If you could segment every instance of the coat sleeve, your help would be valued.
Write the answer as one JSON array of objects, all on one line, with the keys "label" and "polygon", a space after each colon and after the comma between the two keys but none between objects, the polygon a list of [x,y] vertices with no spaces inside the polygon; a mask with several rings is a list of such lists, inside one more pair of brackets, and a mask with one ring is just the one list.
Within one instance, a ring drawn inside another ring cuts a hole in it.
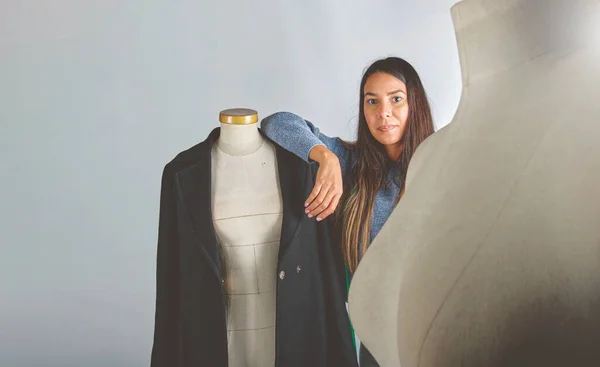
[{"label": "coat sleeve", "polygon": [[180,325],[179,310],[179,289],[178,278],[179,260],[177,222],[175,174],[169,174],[169,164],[163,169],[160,197],[159,222],[156,269],[156,293],[154,337],[151,358],[151,367],[174,367],[179,366]]}]

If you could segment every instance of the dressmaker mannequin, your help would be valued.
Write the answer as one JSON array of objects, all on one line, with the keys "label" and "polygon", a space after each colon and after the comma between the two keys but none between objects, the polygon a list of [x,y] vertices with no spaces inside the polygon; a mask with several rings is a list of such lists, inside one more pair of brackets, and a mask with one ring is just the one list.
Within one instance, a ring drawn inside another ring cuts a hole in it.
[{"label": "dressmaker mannequin", "polygon": [[226,274],[224,284],[229,304],[227,324],[229,367],[258,367],[273,366],[275,362],[275,335],[277,260],[282,222],[282,201],[279,183],[275,147],[260,135],[257,126],[258,117],[256,111],[244,109],[233,109],[220,112],[221,134],[212,151],[212,210],[215,231],[223,253]]},{"label": "dressmaker mannequin", "polygon": [[600,161],[600,0],[464,0],[452,8],[463,76],[463,95],[454,121],[422,143],[409,167],[406,193],[361,262],[353,278],[349,298],[350,317],[358,335],[382,366],[422,367],[567,366],[600,366]]}]

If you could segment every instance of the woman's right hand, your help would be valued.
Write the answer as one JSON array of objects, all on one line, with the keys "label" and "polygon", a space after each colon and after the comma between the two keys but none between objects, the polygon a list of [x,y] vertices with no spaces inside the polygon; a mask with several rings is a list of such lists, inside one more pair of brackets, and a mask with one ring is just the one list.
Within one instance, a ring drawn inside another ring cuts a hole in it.
[{"label": "woman's right hand", "polygon": [[336,155],[323,145],[319,145],[312,148],[309,154],[309,158],[319,163],[315,185],[311,193],[305,203],[305,212],[309,218],[316,217],[316,221],[321,221],[333,213],[338,205],[343,192],[342,172],[339,160]]}]

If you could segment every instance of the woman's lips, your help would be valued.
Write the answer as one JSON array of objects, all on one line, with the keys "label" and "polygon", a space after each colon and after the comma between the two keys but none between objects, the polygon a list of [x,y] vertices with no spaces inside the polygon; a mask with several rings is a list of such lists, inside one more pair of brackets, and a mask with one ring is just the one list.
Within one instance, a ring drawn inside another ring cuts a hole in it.
[{"label": "woman's lips", "polygon": [[378,130],[382,132],[388,132],[396,128],[398,126],[394,125],[385,125],[378,127]]}]

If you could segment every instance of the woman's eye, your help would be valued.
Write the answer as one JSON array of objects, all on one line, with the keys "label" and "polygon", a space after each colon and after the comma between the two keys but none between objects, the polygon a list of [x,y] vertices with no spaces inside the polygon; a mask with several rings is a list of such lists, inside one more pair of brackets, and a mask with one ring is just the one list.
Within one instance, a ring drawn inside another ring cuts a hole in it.
[{"label": "woman's eye", "polygon": [[396,102],[397,103],[402,101],[403,99],[402,97],[396,96],[397,97],[393,97],[393,102]]},{"label": "woman's eye", "polygon": [[368,99],[367,102],[369,104],[375,104],[378,102],[374,99]]}]

